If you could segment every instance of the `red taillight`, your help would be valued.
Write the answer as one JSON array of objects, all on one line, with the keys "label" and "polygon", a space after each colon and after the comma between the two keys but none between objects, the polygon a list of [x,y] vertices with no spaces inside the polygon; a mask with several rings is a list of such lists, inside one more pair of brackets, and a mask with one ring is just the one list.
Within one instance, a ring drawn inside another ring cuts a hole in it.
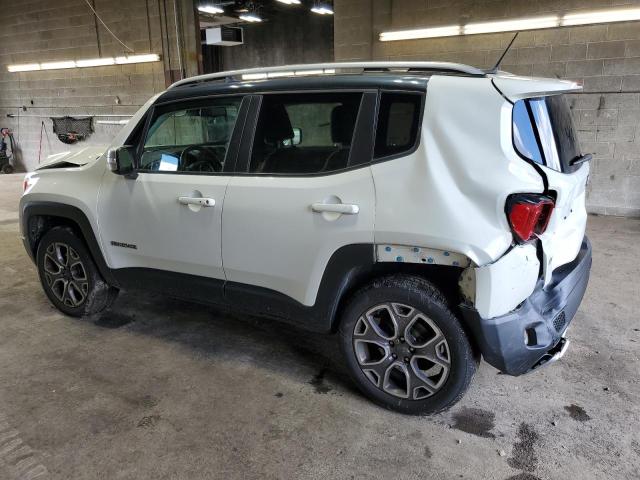
[{"label": "red taillight", "polygon": [[550,219],[554,206],[554,202],[551,198],[538,195],[525,195],[519,194],[510,198],[507,203],[507,214],[509,222],[515,238],[518,243],[526,242],[537,236],[542,234],[546,229]]}]

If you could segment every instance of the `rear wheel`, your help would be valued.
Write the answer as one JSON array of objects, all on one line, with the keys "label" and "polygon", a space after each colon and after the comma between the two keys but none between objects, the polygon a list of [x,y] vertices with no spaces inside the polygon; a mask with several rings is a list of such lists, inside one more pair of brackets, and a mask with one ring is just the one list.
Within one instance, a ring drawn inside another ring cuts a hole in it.
[{"label": "rear wheel", "polygon": [[69,228],[55,227],[45,234],[39,244],[37,254],[37,264],[40,280],[44,290],[49,299],[59,310],[68,315],[79,317],[98,313],[111,305],[117,296],[118,290],[108,285],[100,275],[94,262],[83,242]]},{"label": "rear wheel", "polygon": [[5,174],[10,174],[14,172],[14,170],[13,166],[9,164],[5,164],[2,168],[2,172]]},{"label": "rear wheel", "polygon": [[420,277],[399,275],[379,279],[358,292],[345,309],[340,328],[342,348],[352,377],[363,392],[375,402],[387,408],[408,414],[431,414],[448,408],[457,402],[468,388],[477,366],[477,362],[468,339],[458,320],[448,307],[441,293],[431,284]]}]

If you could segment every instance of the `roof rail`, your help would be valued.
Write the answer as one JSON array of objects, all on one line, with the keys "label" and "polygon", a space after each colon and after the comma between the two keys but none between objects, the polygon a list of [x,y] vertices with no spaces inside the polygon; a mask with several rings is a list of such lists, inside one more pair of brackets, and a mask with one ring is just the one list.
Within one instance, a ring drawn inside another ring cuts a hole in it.
[{"label": "roof rail", "polygon": [[335,74],[337,70],[360,70],[364,72],[386,72],[401,71],[410,72],[423,71],[452,72],[478,76],[485,76],[485,72],[472,66],[462,64],[445,62],[345,62],[290,65],[239,70],[220,72],[195,76],[178,81],[172,84],[169,89],[183,85],[223,79],[227,81],[236,81],[239,77],[243,80],[252,80],[291,76],[303,76]]}]

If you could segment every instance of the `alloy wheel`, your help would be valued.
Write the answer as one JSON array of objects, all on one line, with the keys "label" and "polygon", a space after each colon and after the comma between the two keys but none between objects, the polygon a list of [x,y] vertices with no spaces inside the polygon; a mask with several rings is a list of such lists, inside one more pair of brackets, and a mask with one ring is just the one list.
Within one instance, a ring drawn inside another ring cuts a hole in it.
[{"label": "alloy wheel", "polygon": [[442,388],[448,377],[451,365],[451,359],[449,346],[440,328],[425,314],[416,308],[403,304],[390,302],[377,305],[364,313],[355,324],[353,335],[353,347],[357,361],[364,375],[378,388],[386,393],[403,399],[420,400],[430,397]]},{"label": "alloy wheel", "polygon": [[49,288],[55,297],[65,305],[74,308],[78,307],[84,303],[87,297],[89,286],[87,271],[78,253],[70,246],[65,243],[59,242],[54,242],[47,247],[45,255],[43,268],[46,281]]}]

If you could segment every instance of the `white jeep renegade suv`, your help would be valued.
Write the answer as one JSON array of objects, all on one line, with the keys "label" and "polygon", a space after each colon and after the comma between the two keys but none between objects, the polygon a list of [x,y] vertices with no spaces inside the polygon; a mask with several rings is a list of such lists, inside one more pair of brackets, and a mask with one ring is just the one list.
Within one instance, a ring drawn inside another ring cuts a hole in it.
[{"label": "white jeep renegade suv", "polygon": [[564,334],[585,292],[591,265],[591,248],[586,236],[585,188],[590,155],[581,155],[564,93],[580,89],[573,82],[518,77],[456,64],[421,62],[309,65],[213,74],[182,80],[148,102],[121,131],[107,151],[92,149],[56,158],[27,175],[20,210],[24,246],[36,263],[45,294],[60,311],[73,316],[93,315],[111,305],[119,289],[142,288],[196,301],[221,304],[290,322],[317,332],[337,332],[349,372],[364,394],[385,407],[408,413],[429,413],[443,410],[459,400],[470,383],[480,357],[503,372],[517,376],[558,359],[568,347]]}]

